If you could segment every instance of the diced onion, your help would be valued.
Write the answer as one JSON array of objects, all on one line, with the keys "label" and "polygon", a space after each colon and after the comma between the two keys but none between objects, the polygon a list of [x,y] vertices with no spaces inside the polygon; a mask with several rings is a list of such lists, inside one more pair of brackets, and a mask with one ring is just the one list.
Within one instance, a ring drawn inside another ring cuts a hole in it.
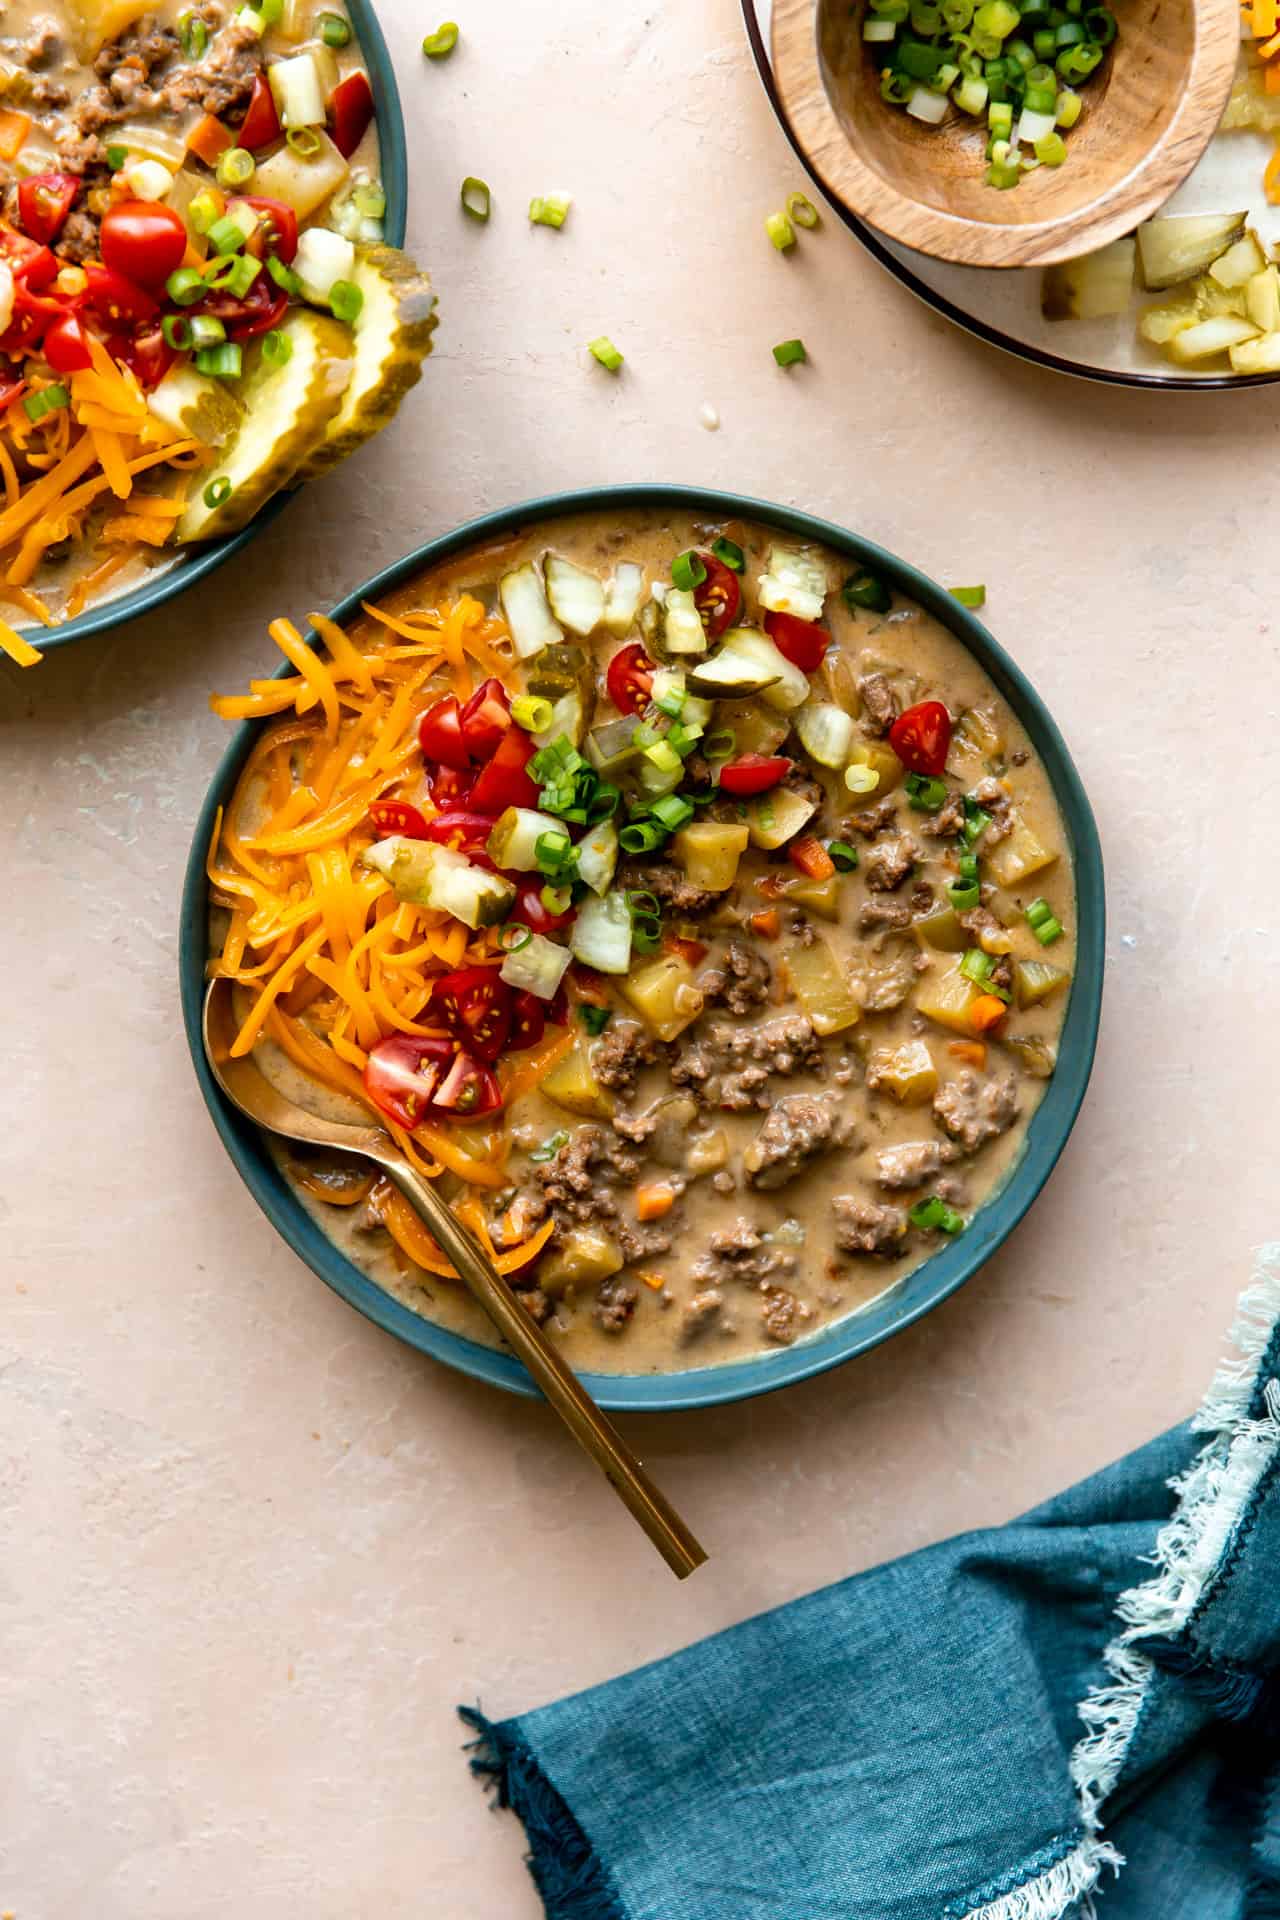
[{"label": "diced onion", "polygon": [[513,989],[531,992],[541,999],[550,1001],[558,990],[572,958],[570,950],[538,934],[532,934],[522,945],[506,953],[500,969],[500,978]]},{"label": "diced onion", "polygon": [[350,240],[324,227],[312,227],[303,230],[292,266],[301,283],[305,296],[313,302],[327,303],[336,282],[350,279],[355,267],[355,248]]},{"label": "diced onion", "polygon": [[528,658],[548,647],[563,642],[563,632],[552,615],[538,574],[530,562],[501,577],[499,585],[499,596],[517,655],[521,658]]},{"label": "diced onion", "polygon": [[605,592],[604,623],[617,639],[625,638],[634,623],[644,588],[644,569],[634,562],[620,561],[615,567]]},{"label": "diced onion", "polygon": [[325,95],[320,72],[314,54],[309,50],[274,63],[267,71],[282,127],[287,129],[324,126],[326,118]]},{"label": "diced onion", "polygon": [[773,546],[770,551],[767,567],[758,584],[760,604],[770,611],[785,611],[812,622],[821,618],[827,587],[825,568],[815,556],[806,551]]},{"label": "diced onion", "polygon": [[172,187],[174,176],[168,167],[158,160],[145,159],[129,165],[122,176],[127,182],[128,188],[134,197],[142,201],[157,202],[166,199]]},{"label": "diced onion", "polygon": [[583,901],[571,932],[571,943],[574,956],[582,963],[606,974],[624,975],[630,967],[632,940],[631,914],[624,894],[615,892]]},{"label": "diced onion", "polygon": [[600,625],[605,613],[605,590],[597,576],[558,555],[549,553],[544,557],[543,570],[547,596],[553,615],[560,624],[583,637],[589,636]]}]

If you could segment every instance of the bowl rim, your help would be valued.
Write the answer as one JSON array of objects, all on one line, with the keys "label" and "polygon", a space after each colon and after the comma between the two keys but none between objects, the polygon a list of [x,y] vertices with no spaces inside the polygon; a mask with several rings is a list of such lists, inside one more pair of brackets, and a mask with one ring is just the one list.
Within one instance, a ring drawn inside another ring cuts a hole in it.
[{"label": "bowl rim", "polygon": [[[778,1352],[672,1373],[582,1375],[598,1404],[613,1411],[681,1411],[754,1397],[822,1374],[902,1331],[940,1304],[971,1278],[1011,1234],[1040,1193],[1066,1145],[1089,1083],[1097,1043],[1105,963],[1105,897],[1102,852],[1092,809],[1064,739],[1041,697],[982,622],[929,576],[867,538],[798,509],[716,489],[658,482],[588,487],[544,496],[484,514],[418,546],[345,595],[329,616],[341,624],[359,611],[361,601],[392,592],[431,566],[527,526],[585,512],[647,507],[750,519],[826,545],[855,564],[877,569],[951,631],[994,682],[1020,719],[1047,771],[1066,826],[1075,864],[1077,964],[1061,1040],[1059,1066],[1029,1126],[1022,1152],[998,1191],[979,1209],[965,1234],[937,1251],[881,1298]],[[225,802],[264,720],[241,722],[221,756],[200,808],[185,872],[178,939],[179,990],[187,1039],[200,1092],[232,1162],[267,1218],[297,1255],[344,1300],[390,1334],[471,1377],[533,1399],[541,1396],[514,1355],[487,1348],[416,1314],[357,1268],[317,1226],[280,1173],[259,1131],[238,1115],[216,1085],[202,1048],[201,1019],[208,942],[206,861],[218,807]]]},{"label": "bowl rim", "polygon": [[[272,496],[242,531],[202,547],[184,564],[168,568],[133,590],[49,629],[37,624],[17,629],[43,656],[137,618],[170,601],[239,554],[262,529],[272,523],[301,489],[292,487]],[[402,247],[407,225],[408,175],[406,127],[392,60],[371,0],[347,0],[357,43],[368,70],[375,101],[383,187],[387,197],[385,230],[388,243]]]},{"label": "bowl rim", "polygon": [[[1045,267],[1098,249],[1123,237],[1156,212],[1186,179],[1209,145],[1224,112],[1236,70],[1239,40],[1236,0],[1195,0],[1190,9],[1193,37],[1188,71],[1167,126],[1138,161],[1084,207],[1013,226],[948,212],[914,197],[864,160],[851,143],[832,100],[818,46],[816,24],[822,0],[773,0],[771,38],[773,78],[799,152],[829,195],[886,237],[933,258],[975,268]],[[1203,115],[1202,139],[1193,114]]]}]

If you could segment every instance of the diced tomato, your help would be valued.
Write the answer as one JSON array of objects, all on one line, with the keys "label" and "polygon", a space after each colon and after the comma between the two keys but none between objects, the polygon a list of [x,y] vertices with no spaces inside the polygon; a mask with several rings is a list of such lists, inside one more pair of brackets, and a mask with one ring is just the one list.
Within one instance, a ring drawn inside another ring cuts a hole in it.
[{"label": "diced tomato", "polygon": [[452,1035],[475,1059],[488,1063],[495,1061],[505,1047],[511,1026],[513,990],[501,979],[497,968],[477,965],[447,974],[435,979],[430,1004],[430,1012],[441,1019]]},{"label": "diced tomato", "polygon": [[495,678],[485,680],[461,709],[460,722],[462,737],[470,756],[477,761],[484,761],[491,757],[511,724],[509,700],[501,681]]},{"label": "diced tomato", "polygon": [[39,244],[51,242],[63,225],[82,184],[80,177],[74,174],[51,171],[27,176],[18,186],[19,215],[22,227],[27,236]]},{"label": "diced tomato", "polygon": [[536,807],[540,791],[526,769],[536,750],[531,737],[513,725],[503,737],[492,756],[479,774],[471,794],[471,804],[476,811],[499,814],[508,806]]},{"label": "diced tomato", "polygon": [[446,811],[466,809],[475,780],[474,770],[469,767],[464,771],[437,764],[429,764],[423,769],[432,800],[437,806]]},{"label": "diced tomato", "polygon": [[0,373],[0,415],[4,412],[11,404],[25,392],[27,383],[23,379],[15,377],[12,368],[4,368]]},{"label": "diced tomato", "polygon": [[889,735],[890,744],[902,764],[911,771],[935,777],[944,773],[951,740],[952,728],[949,712],[942,702],[926,701],[906,709],[892,725]]},{"label": "diced tomato", "polygon": [[0,226],[0,256],[10,268],[16,280],[22,282],[31,292],[38,292],[51,283],[58,271],[58,262],[48,247],[28,238],[11,228]]},{"label": "diced tomato", "polygon": [[511,1027],[508,1042],[509,1051],[523,1051],[538,1045],[543,1038],[548,1015],[546,1005],[538,996],[527,990],[520,990],[513,994]]},{"label": "diced tomato", "polygon": [[500,1109],[503,1103],[502,1091],[496,1076],[488,1065],[461,1050],[456,1055],[446,1079],[437,1091],[433,1103],[433,1109],[459,1121],[478,1118]]},{"label": "diced tomato", "polygon": [[51,326],[65,315],[66,307],[61,301],[29,291],[25,283],[16,285],[12,317],[9,327],[0,339],[0,352],[20,355],[38,346]]},{"label": "diced tomato", "polygon": [[698,556],[706,570],[706,579],[694,590],[694,600],[708,636],[713,639],[723,634],[736,620],[741,602],[741,587],[738,575],[710,552],[699,551]]},{"label": "diced tomato", "polygon": [[560,930],[572,922],[577,915],[572,906],[561,913],[552,913],[540,899],[544,881],[533,879],[527,879],[518,884],[517,899],[510,916],[512,922],[527,926],[532,933],[545,935]]},{"label": "diced tomato", "polygon": [[571,1023],[572,1014],[567,994],[563,982],[551,1000],[545,1003],[539,1002],[544,1009],[545,1020],[548,1025],[567,1026]]},{"label": "diced tomato", "polygon": [[710,950],[704,943],[677,935],[672,934],[666,936],[663,941],[664,950],[684,960],[692,967],[698,966]]},{"label": "diced tomato", "polygon": [[368,78],[363,71],[356,71],[340,82],[330,98],[329,109],[332,121],[332,138],[342,156],[349,159],[359,144],[374,115],[374,102]]},{"label": "diced tomato", "polygon": [[187,227],[177,210],[159,201],[125,200],[112,205],[102,218],[99,241],[104,266],[140,287],[159,288],[183,261],[188,243]]},{"label": "diced tomato", "polygon": [[741,796],[755,796],[777,785],[791,768],[793,762],[785,756],[766,756],[747,754],[722,766],[719,784],[726,793]]},{"label": "diced tomato", "polygon": [[286,265],[292,262],[297,252],[299,233],[297,213],[284,202],[266,197],[247,195],[229,201],[228,212],[237,204],[245,204],[257,214],[258,222],[246,244],[246,250],[256,258],[265,259],[268,254],[274,254]]},{"label": "diced tomato", "polygon": [[108,266],[89,265],[85,268],[86,286],[77,303],[77,310],[91,312],[111,330],[130,330],[154,319],[158,311],[157,303],[145,289]]},{"label": "diced tomato", "polygon": [[381,1041],[370,1051],[363,1075],[366,1092],[379,1109],[407,1130],[412,1130],[422,1119],[427,1106],[443,1078],[454,1050],[448,1039],[396,1033]]},{"label": "diced tomato", "polygon": [[790,843],[787,850],[790,861],[802,874],[819,881],[829,879],[836,871],[835,864],[826,848],[814,835],[807,835]]},{"label": "diced tomato", "polygon": [[772,611],[766,614],[764,625],[769,636],[786,659],[809,675],[817,670],[831,641],[831,634],[822,627],[785,612]]},{"label": "diced tomato", "polygon": [[425,759],[459,771],[469,768],[470,760],[461,730],[459,706],[455,696],[449,695],[437,702],[422,715],[418,729],[419,744]]},{"label": "diced tomato", "polygon": [[[289,296],[280,289],[269,301],[248,301],[244,303],[248,310],[241,316],[229,316],[225,322],[229,339],[241,342],[263,334],[278,326],[285,315],[289,305]],[[263,279],[269,287],[273,285],[264,274]]]},{"label": "diced tomato", "polygon": [[69,373],[90,368],[92,361],[86,337],[80,322],[73,314],[65,314],[50,326],[44,337],[42,353],[56,372]]},{"label": "diced tomato", "polygon": [[494,824],[494,817],[462,809],[448,808],[424,824],[425,837],[435,842],[469,852],[484,848]]},{"label": "diced tomato", "polygon": [[642,711],[649,701],[656,666],[639,643],[633,643],[624,647],[611,658],[607,667],[606,682],[609,697],[620,713],[629,715]]},{"label": "diced tomato", "polygon": [[259,73],[255,80],[244,119],[239,129],[239,144],[254,154],[280,137],[281,127],[272,89],[264,73]]},{"label": "diced tomato", "polygon": [[415,839],[425,839],[429,837],[429,824],[419,809],[410,803],[397,800],[379,800],[372,803],[369,808],[370,819],[379,833],[399,835]]},{"label": "diced tomato", "polygon": [[110,337],[107,344],[112,356],[130,367],[144,388],[150,389],[157,385],[179,357],[177,351],[165,341],[159,321],[139,328],[132,336],[116,335]]}]

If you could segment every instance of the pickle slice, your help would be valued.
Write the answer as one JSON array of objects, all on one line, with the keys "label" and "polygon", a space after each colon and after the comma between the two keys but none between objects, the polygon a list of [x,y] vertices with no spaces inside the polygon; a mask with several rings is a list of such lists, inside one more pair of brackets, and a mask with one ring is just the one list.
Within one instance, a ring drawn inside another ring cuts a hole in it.
[{"label": "pickle slice", "polygon": [[390,422],[408,390],[419,380],[437,322],[435,296],[429,279],[404,252],[382,245],[358,248],[352,279],[364,298],[354,329],[355,365],[342,403],[321,444],[305,460],[298,477],[304,481],[327,472]]}]

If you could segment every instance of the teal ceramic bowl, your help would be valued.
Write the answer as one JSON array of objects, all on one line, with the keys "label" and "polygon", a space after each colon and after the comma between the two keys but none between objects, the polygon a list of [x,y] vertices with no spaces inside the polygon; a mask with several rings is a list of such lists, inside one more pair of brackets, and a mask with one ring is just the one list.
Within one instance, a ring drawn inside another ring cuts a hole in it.
[{"label": "teal ceramic bowl", "polygon": [[[293,494],[285,490],[272,498],[241,533],[185,551],[164,571],[135,590],[108,601],[50,630],[39,626],[21,630],[45,654],[116,627],[164,605],[238,553],[281,512]],[[381,167],[387,202],[385,225],[387,241],[396,246],[403,245],[407,216],[407,155],[405,125],[391,58],[370,0],[347,0],[347,8],[372,84],[381,152]]]},{"label": "teal ceramic bowl", "polygon": [[[392,592],[421,571],[470,547],[496,542],[522,526],[576,512],[652,507],[686,510],[710,518],[750,517],[827,546],[859,565],[871,566],[940,620],[972,653],[1020,717],[1052,781],[1074,854],[1077,890],[1078,963],[1062,1034],[1059,1068],[1029,1127],[1023,1153],[1001,1189],[977,1212],[967,1232],[938,1251],[883,1298],[786,1349],[738,1362],[660,1375],[591,1374],[584,1382],[601,1406],[616,1410],[655,1411],[685,1409],[752,1397],[822,1373],[900,1332],[952,1294],[990,1258],[1034,1203],[1064,1147],[1086,1091],[1095,1051],[1103,986],[1105,914],[1102,856],[1091,807],[1058,728],[1037,693],[983,625],[945,590],[917,570],[855,534],[788,508],[718,492],[658,484],[590,489],[543,499],[480,518],[422,546],[351,593],[332,612],[339,623],[358,613],[360,602]],[[378,1287],[322,1234],[280,1174],[259,1132],[236,1115],[216,1086],[202,1051],[201,1027],[208,912],[205,862],[217,808],[228,802],[261,722],[240,726],[221,762],[195,828],[182,905],[179,956],[183,1014],[197,1079],[219,1134],[253,1197],[295,1252],[346,1301],[405,1343],[478,1379],[533,1398],[537,1391],[516,1359],[439,1328]]]}]

